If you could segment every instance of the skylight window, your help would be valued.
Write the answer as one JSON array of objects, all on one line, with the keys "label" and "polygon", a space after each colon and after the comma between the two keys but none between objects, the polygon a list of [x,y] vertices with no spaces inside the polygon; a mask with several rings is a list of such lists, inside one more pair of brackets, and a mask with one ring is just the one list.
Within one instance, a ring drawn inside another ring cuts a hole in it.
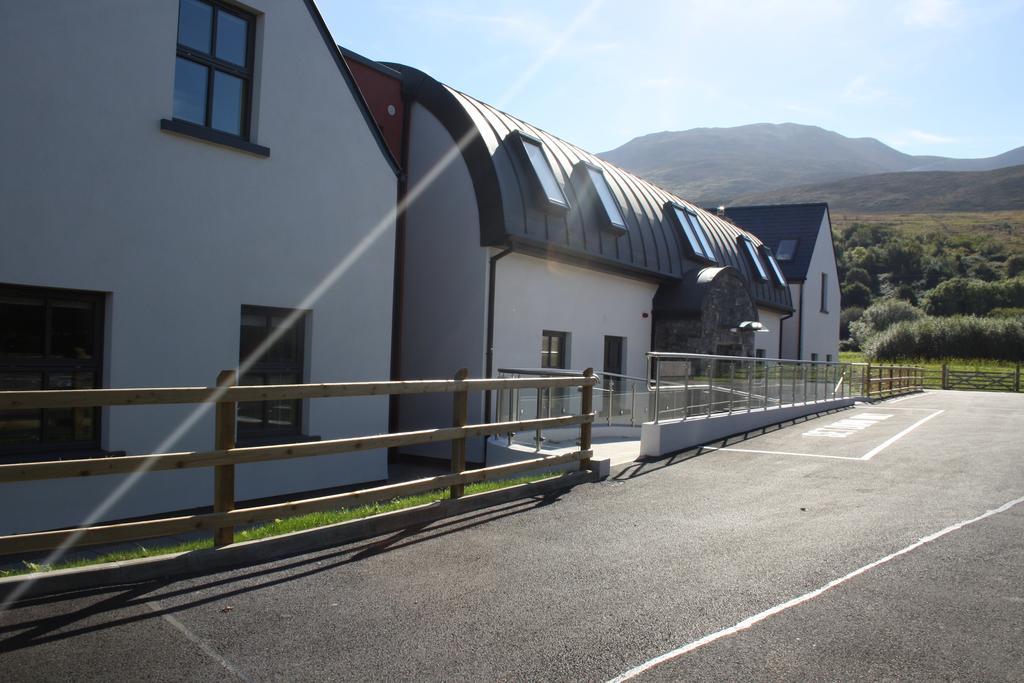
[{"label": "skylight window", "polygon": [[758,280],[763,281],[767,281],[768,277],[760,258],[758,256],[756,248],[750,239],[745,237],[740,237],[739,240],[742,248],[747,255],[752,269],[753,269]]},{"label": "skylight window", "polygon": [[695,213],[676,204],[670,204],[672,210],[679,228],[693,257],[712,263],[717,262],[703,224]]},{"label": "skylight window", "polygon": [[771,272],[777,286],[782,287],[786,286],[786,280],[777,261],[768,248],[762,245],[762,253],[770,267]]},{"label": "skylight window", "polygon": [[791,261],[794,257],[798,242],[798,239],[784,239],[779,242],[776,257],[778,261]]},{"label": "skylight window", "polygon": [[627,228],[618,204],[613,195],[602,170],[599,168],[586,164],[586,170],[590,181],[593,186],[610,223],[613,227],[623,230]]},{"label": "skylight window", "polygon": [[541,197],[551,206],[563,209],[568,209],[569,205],[565,195],[556,177],[553,169],[545,153],[542,141],[518,131],[516,135],[527,160],[534,173],[537,188]]}]

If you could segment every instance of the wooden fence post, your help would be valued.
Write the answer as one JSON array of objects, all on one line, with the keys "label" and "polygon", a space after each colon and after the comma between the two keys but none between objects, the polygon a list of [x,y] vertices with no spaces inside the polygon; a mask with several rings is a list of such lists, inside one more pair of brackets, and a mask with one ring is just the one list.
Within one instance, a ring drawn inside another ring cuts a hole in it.
[{"label": "wooden fence post", "polygon": [[[215,413],[215,449],[222,450],[234,448],[236,437],[236,402],[217,402]],[[227,512],[233,510],[235,505],[235,473],[233,464],[214,466],[214,512]],[[234,526],[215,528],[214,535],[214,547],[224,547],[234,542]],[[226,387],[236,384],[236,372],[231,370],[220,371],[217,380],[217,387]]]},{"label": "wooden fence post", "polygon": [[[582,387],[581,408],[581,414],[585,415],[593,412],[593,385],[591,381],[594,375],[593,368],[588,368],[583,372],[584,376],[587,380],[587,384]],[[580,451],[589,451],[592,446],[592,423],[584,423],[580,425]],[[580,460],[580,470],[590,469],[590,458],[588,457]]]},{"label": "wooden fence post", "polygon": [[[453,392],[453,427],[465,427],[468,423],[468,389],[463,389]],[[460,474],[465,471],[466,457],[466,439],[464,435],[461,439],[452,439],[451,462],[451,470],[453,474]],[[456,499],[464,496],[464,484],[455,484],[450,487],[450,499]],[[467,368],[462,368],[455,373],[454,380],[461,381],[468,379],[469,372]]]},{"label": "wooden fence post", "polygon": [[862,381],[863,386],[862,389],[862,393],[865,398],[870,398],[870,387],[871,365],[869,362],[863,370]]},{"label": "wooden fence post", "polygon": [[942,377],[941,381],[943,390],[949,390],[949,385],[948,364],[943,362],[942,367]]},{"label": "wooden fence post", "polygon": [[1014,392],[1021,392],[1021,364],[1017,363],[1015,370],[1014,383]]}]

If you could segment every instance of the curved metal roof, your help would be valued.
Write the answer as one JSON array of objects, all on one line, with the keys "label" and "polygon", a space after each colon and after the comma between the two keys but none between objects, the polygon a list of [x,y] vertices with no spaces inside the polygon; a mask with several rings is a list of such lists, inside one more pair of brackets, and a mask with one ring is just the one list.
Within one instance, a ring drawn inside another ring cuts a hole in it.
[{"label": "curved metal roof", "polygon": [[[480,215],[482,246],[509,246],[525,252],[667,283],[677,283],[685,274],[705,268],[710,264],[691,257],[686,243],[666,205],[674,203],[700,215],[716,259],[715,267],[732,267],[742,275],[756,304],[783,310],[793,310],[788,288],[759,281],[737,243],[742,235],[761,245],[760,238],[562,139],[439,82],[420,71],[404,65],[387,64],[402,73],[405,95],[434,114],[460,146],[474,184]],[[517,131],[542,142],[553,170],[569,204],[569,210],[553,210],[535,199],[532,187],[533,171],[511,143]],[[601,169],[626,223],[625,230],[609,230],[601,219],[597,196],[581,180],[580,162]]]}]

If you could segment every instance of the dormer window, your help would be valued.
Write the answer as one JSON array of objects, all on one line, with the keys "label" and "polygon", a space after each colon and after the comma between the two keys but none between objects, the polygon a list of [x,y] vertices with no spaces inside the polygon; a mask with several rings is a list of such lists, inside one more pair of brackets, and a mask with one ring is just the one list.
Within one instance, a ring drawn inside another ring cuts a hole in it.
[{"label": "dormer window", "polygon": [[775,283],[779,287],[784,287],[786,284],[786,279],[778,263],[767,246],[762,245],[761,250],[762,254],[767,262]]},{"label": "dormer window", "polygon": [[776,255],[778,261],[791,261],[794,257],[798,242],[798,239],[782,239],[779,243]]},{"label": "dormer window", "polygon": [[670,202],[665,208],[671,212],[686,243],[691,257],[711,263],[718,263],[704,227],[696,212],[682,206]]},{"label": "dormer window", "polygon": [[760,259],[753,243],[748,237],[740,237],[738,238],[741,249],[746,253],[751,269],[754,273],[756,278],[760,281],[764,282],[768,280],[768,276]]},{"label": "dormer window", "polygon": [[617,231],[626,231],[626,224],[619,206],[613,194],[602,169],[596,166],[583,162],[586,171],[586,175],[597,196],[603,209],[609,225]]},{"label": "dormer window", "polygon": [[537,196],[550,208],[560,209],[564,211],[569,209],[569,204],[560,184],[557,179],[552,166],[545,152],[544,143],[540,140],[520,131],[515,131],[512,136],[514,140],[513,144],[519,148],[524,160],[532,170],[534,191]]}]

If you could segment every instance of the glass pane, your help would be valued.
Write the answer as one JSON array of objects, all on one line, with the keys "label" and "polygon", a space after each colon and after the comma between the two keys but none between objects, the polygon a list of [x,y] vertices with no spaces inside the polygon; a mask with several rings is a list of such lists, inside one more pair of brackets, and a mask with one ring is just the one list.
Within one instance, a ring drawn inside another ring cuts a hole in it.
[{"label": "glass pane", "polygon": [[211,127],[235,135],[241,135],[242,127],[243,94],[244,84],[242,80],[223,72],[215,70]]},{"label": "glass pane", "polygon": [[[237,418],[239,429],[246,429],[261,428],[263,421],[263,402],[238,402]],[[244,374],[239,384],[248,386],[265,384],[263,375],[255,374]]]},{"label": "glass pane", "polygon": [[42,390],[42,373],[37,371],[28,371],[26,372],[0,372],[0,391],[21,391]]},{"label": "glass pane", "polygon": [[785,277],[781,271],[780,267],[775,258],[770,254],[766,254],[766,256],[777,284],[783,287],[786,283]]},{"label": "glass pane", "polygon": [[255,314],[251,314],[243,313],[241,317],[240,340],[240,360],[244,361],[248,359],[254,352],[267,335],[266,316]]},{"label": "glass pane", "polygon": [[94,305],[83,302],[54,302],[51,307],[51,322],[52,328],[51,355],[63,358],[90,359],[95,357],[95,333]]},{"label": "glass pane", "polygon": [[44,355],[45,308],[42,300],[14,297],[1,297],[0,305],[0,356],[31,356],[38,357]]},{"label": "glass pane", "polygon": [[524,140],[524,145],[532,167],[541,185],[546,198],[551,202],[563,205],[568,205],[565,197],[541,146],[533,142]]},{"label": "glass pane", "polygon": [[[299,327],[304,323],[300,317],[290,328],[284,331],[282,335],[272,346],[265,357],[266,361],[279,362],[300,362],[301,353],[299,346]],[[287,319],[283,316],[273,316],[270,321],[271,328],[277,330]]]},{"label": "glass pane", "polygon": [[617,203],[611,192],[610,188],[604,175],[601,171],[588,167],[587,169],[590,178],[612,225],[622,228],[626,227]]},{"label": "glass pane", "polygon": [[715,262],[714,252],[707,236],[705,227],[699,218],[697,214],[690,213],[689,216],[693,224],[695,233],[701,244],[705,257],[710,261]]},{"label": "glass pane", "polygon": [[178,43],[208,54],[211,48],[212,7],[197,0],[181,0],[179,7]]},{"label": "glass pane", "polygon": [[798,241],[794,239],[781,240],[778,246],[777,255],[777,259],[780,261],[785,261],[792,260],[794,256]]},{"label": "glass pane", "polygon": [[757,277],[761,280],[766,280],[767,276],[754,247],[752,242],[745,238],[741,240],[750,261],[751,267],[755,270]]},{"label": "glass pane", "polygon": [[217,28],[216,56],[221,59],[242,66],[246,66],[248,29],[248,22],[241,18],[218,9]]},{"label": "glass pane", "polygon": [[[41,410],[11,410],[9,411],[0,411],[0,443],[31,443],[38,442],[41,438]],[[42,374],[37,372],[1,372],[0,377],[0,391],[35,390],[42,389]]]},{"label": "glass pane", "polygon": [[702,247],[697,238],[689,221],[686,216],[686,212],[678,208],[675,209],[677,218],[689,247],[692,252],[697,256],[704,256]]},{"label": "glass pane", "polygon": [[205,115],[207,91],[208,68],[194,62],[179,57],[176,61],[173,114],[175,118],[195,123],[199,125],[205,125]]},{"label": "glass pane", "polygon": [[[286,429],[298,427],[299,404],[298,400],[267,401],[267,428],[272,429]],[[289,373],[287,374],[272,374],[267,377],[268,384],[295,384],[300,382],[298,375]]]}]

